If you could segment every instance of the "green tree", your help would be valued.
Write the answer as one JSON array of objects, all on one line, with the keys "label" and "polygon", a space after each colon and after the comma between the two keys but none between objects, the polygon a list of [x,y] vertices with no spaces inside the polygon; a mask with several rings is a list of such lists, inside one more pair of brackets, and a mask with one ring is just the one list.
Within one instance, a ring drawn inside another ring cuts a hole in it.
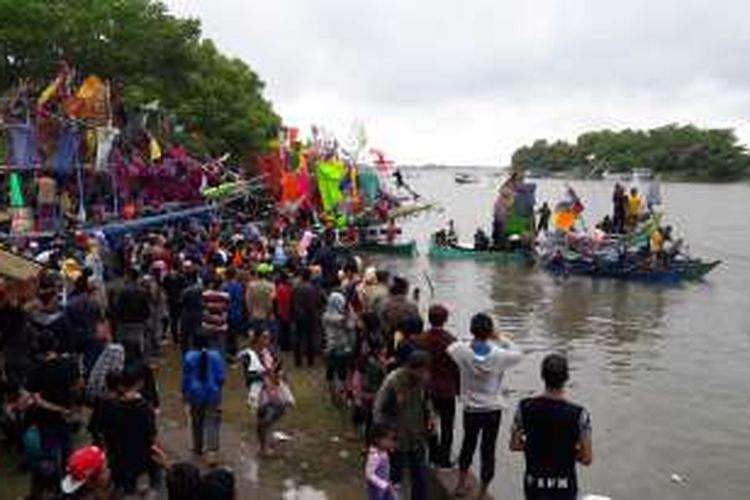
[{"label": "green tree", "polygon": [[177,119],[187,127],[185,137],[194,152],[216,155],[229,151],[238,159],[246,158],[261,150],[266,142],[275,135],[280,122],[271,105],[262,95],[263,83],[245,63],[221,55],[210,41],[201,40],[200,23],[196,20],[178,18],[170,14],[162,2],[154,0],[0,0],[0,88],[6,89],[24,78],[40,84],[51,79],[61,61],[67,61],[83,75],[94,74],[110,80],[122,91],[126,104],[133,106],[159,99],[165,109],[173,111]]},{"label": "green tree", "polygon": [[519,148],[512,157],[513,167],[519,169],[544,169],[550,171],[565,171],[579,175],[588,169],[583,168],[590,159],[610,171],[623,172],[638,168],[647,168],[671,177],[697,180],[728,181],[740,179],[750,174],[750,156],[731,129],[700,129],[692,125],[671,124],[646,131],[627,129],[619,131],[606,130],[587,132],[579,136],[574,145],[559,141],[550,143],[543,139],[535,141],[532,145]]}]

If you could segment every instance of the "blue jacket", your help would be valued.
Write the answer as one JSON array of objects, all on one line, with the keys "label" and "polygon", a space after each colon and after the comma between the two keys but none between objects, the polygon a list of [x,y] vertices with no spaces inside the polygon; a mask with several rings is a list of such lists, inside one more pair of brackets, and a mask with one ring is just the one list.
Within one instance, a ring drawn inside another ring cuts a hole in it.
[{"label": "blue jacket", "polygon": [[208,361],[207,377],[205,381],[199,378],[199,369],[201,356],[204,351],[191,350],[184,356],[182,390],[185,400],[192,405],[214,405],[220,403],[222,389],[226,376],[226,366],[221,354],[215,350],[206,350]]}]

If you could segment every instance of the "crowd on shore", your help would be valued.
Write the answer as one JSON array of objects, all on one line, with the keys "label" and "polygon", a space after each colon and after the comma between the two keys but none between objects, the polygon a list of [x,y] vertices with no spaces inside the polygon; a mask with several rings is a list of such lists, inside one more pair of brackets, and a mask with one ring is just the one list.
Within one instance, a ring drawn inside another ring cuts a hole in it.
[{"label": "crowd on shore", "polygon": [[[221,467],[219,452],[223,390],[227,377],[241,373],[247,388],[247,403],[254,413],[261,458],[275,454],[274,428],[296,402],[287,374],[322,364],[331,402],[347,413],[368,444],[365,468],[366,497],[371,499],[428,498],[428,467],[459,468],[456,496],[485,496],[495,473],[496,444],[502,416],[509,408],[502,389],[504,372],[523,360],[523,354],[508,337],[498,332],[488,314],[475,314],[463,341],[447,331],[450,307],[431,303],[426,324],[407,280],[383,269],[365,268],[359,258],[339,250],[332,230],[317,235],[281,221],[261,229],[250,223],[231,226],[193,223],[127,239],[115,248],[93,238],[80,237],[77,261],[52,254],[48,267],[29,288],[0,283],[0,330],[3,356],[1,433],[32,479],[28,499],[64,498],[89,499],[130,498],[146,482],[153,494],[178,499],[237,499],[232,472]],[[523,482],[527,499],[571,499],[577,497],[576,463],[591,463],[591,424],[586,410],[564,399],[568,372],[566,358],[553,353],[545,359],[541,370],[545,391],[539,396],[521,401],[513,417],[511,449],[525,452],[527,466]],[[192,453],[210,468],[206,474],[188,462],[173,463],[159,439],[160,394],[154,368],[168,348],[182,351],[182,395],[191,423]],[[456,465],[452,454],[457,400],[463,411],[463,440]],[[478,446],[480,453],[480,491],[470,491],[468,473]],[[74,450],[73,441],[85,426],[91,444]]]}]

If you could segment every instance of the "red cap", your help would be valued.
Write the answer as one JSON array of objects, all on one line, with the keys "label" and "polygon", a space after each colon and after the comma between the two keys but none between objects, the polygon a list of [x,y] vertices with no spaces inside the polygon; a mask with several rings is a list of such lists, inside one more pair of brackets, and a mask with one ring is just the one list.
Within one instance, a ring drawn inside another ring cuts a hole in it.
[{"label": "red cap", "polygon": [[76,491],[93,477],[103,470],[107,460],[105,452],[96,446],[88,446],[75,451],[69,458],[67,464],[67,474],[61,483],[61,487],[64,493],[70,494]]}]

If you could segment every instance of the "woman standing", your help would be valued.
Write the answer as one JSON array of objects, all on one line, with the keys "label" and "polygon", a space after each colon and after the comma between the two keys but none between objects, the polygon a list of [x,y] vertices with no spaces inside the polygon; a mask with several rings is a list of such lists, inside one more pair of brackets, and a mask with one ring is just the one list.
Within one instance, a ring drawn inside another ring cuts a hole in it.
[{"label": "woman standing", "polygon": [[349,313],[345,297],[342,293],[336,291],[331,294],[328,300],[327,308],[322,318],[323,327],[326,338],[327,370],[327,378],[332,402],[338,406],[343,406],[345,394],[345,383],[347,379],[355,342],[355,328],[354,317]]},{"label": "woman standing", "polygon": [[[205,450],[214,455],[219,449],[220,421],[220,409],[222,390],[226,376],[226,367],[222,356],[217,350],[207,349],[208,342],[206,336],[200,335],[195,338],[194,348],[185,355],[183,366],[183,378],[182,387],[183,397],[190,415],[193,444],[193,452],[197,455],[202,455]],[[215,461],[216,456],[210,456],[209,462]]]}]

